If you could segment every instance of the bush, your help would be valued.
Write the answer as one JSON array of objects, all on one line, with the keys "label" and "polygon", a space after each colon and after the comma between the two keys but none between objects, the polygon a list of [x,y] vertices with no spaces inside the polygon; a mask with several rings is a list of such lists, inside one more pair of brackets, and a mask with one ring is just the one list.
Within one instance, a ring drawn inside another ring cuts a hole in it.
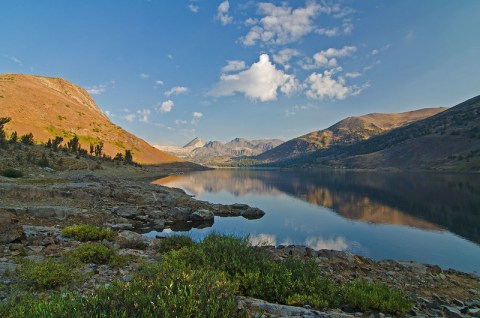
[{"label": "bush", "polygon": [[378,284],[370,283],[363,280],[359,281],[356,281],[346,286],[345,297],[345,301],[350,304],[350,305],[363,311],[370,309],[375,309],[383,312],[396,313],[404,313],[408,311],[413,304],[408,300],[405,297],[400,291],[391,289],[385,284]]},{"label": "bush", "polygon": [[111,241],[113,240],[116,234],[113,230],[105,228],[97,227],[98,226],[89,225],[83,224],[85,225],[77,225],[65,227],[62,232],[63,236],[68,237],[74,238],[76,240],[84,242],[87,241],[96,241],[105,239]]},{"label": "bush", "polygon": [[18,270],[18,276],[22,282],[28,286],[30,286],[35,290],[44,290],[53,289],[70,284],[79,278],[79,272],[71,267],[70,265],[64,262],[59,262],[52,260],[46,260],[41,262],[25,261]]},{"label": "bush", "polygon": [[83,244],[82,244],[72,251],[67,254],[68,258],[75,261],[77,260],[83,263],[106,264],[113,260],[116,255],[115,250],[112,249],[100,243],[94,243],[88,242]]},{"label": "bush", "polygon": [[195,242],[189,237],[185,235],[176,235],[168,237],[162,238],[159,242],[155,247],[158,252],[165,253],[174,250],[178,250],[184,247],[190,247],[194,246]]},{"label": "bush", "polygon": [[19,170],[12,168],[6,168],[2,173],[2,174],[4,177],[13,178],[19,178],[23,176],[23,172]]}]

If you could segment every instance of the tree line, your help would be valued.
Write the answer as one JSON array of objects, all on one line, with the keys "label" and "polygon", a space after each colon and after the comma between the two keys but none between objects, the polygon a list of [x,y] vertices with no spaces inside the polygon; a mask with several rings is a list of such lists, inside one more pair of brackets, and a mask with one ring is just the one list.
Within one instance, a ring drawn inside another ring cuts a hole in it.
[{"label": "tree line", "polygon": [[[132,151],[127,149],[124,153],[117,153],[113,158],[105,153],[103,152],[104,144],[101,140],[96,143],[90,143],[88,150],[83,148],[78,137],[75,135],[65,143],[63,143],[65,138],[57,136],[53,139],[49,138],[47,142],[42,145],[54,152],[62,151],[66,153],[72,153],[78,158],[82,157],[117,162],[122,162],[125,164],[134,164]],[[11,121],[11,118],[7,117],[0,117],[0,148],[8,149],[9,145],[24,145],[31,146],[35,145],[34,137],[31,132],[20,137],[16,131],[12,132],[8,138],[4,128],[7,123]]]}]

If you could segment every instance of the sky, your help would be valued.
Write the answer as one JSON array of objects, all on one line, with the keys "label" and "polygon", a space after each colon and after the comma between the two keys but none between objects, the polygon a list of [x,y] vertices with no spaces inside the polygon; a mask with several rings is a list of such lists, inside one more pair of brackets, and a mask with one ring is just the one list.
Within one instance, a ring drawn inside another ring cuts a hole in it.
[{"label": "sky", "polygon": [[453,106],[480,93],[480,0],[331,1],[295,0],[288,1],[138,0],[2,0],[0,26],[0,73],[22,73],[63,78],[85,88],[112,122],[153,144],[182,146],[195,137],[225,142],[237,137],[252,139],[277,138],[288,140],[310,132],[326,128],[343,118],[375,112],[389,113],[407,111],[427,107]]}]

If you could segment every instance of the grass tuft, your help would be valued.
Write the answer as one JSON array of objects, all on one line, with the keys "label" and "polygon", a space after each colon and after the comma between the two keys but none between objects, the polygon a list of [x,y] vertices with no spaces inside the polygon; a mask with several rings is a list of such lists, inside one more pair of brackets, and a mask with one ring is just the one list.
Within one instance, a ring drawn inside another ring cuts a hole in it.
[{"label": "grass tuft", "polygon": [[96,241],[105,239],[111,241],[113,240],[116,234],[113,230],[105,228],[97,227],[98,226],[89,225],[83,224],[85,225],[77,225],[65,227],[62,232],[63,236],[73,238],[76,240],[84,242],[89,241]]}]

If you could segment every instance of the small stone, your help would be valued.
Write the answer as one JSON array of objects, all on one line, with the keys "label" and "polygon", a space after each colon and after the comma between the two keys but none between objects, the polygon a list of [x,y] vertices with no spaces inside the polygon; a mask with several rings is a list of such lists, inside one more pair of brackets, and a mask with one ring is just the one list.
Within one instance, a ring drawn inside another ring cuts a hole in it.
[{"label": "small stone", "polygon": [[455,307],[449,306],[443,306],[443,312],[448,316],[446,317],[455,318],[459,318],[464,317],[462,313]]},{"label": "small stone", "polygon": [[476,318],[480,317],[480,308],[469,308],[467,312],[471,317],[476,317]]},{"label": "small stone", "polygon": [[125,282],[129,282],[133,280],[133,276],[131,275],[124,275],[122,278],[123,281]]},{"label": "small stone", "polygon": [[445,280],[446,278],[446,276],[442,273],[440,273],[439,276],[441,280]]}]

